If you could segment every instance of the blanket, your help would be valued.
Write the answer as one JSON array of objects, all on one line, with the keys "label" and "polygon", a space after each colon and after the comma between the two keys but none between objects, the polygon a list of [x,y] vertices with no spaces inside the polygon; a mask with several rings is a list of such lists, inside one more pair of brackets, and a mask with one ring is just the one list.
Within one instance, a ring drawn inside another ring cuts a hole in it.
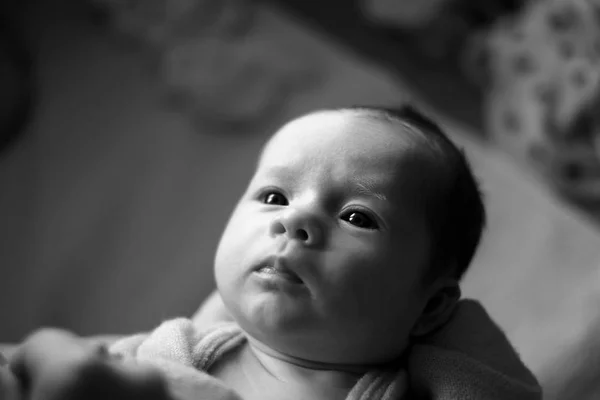
[{"label": "blanket", "polygon": [[[408,399],[455,400],[459,399],[496,400],[536,400],[542,398],[541,389],[536,379],[523,363],[505,335],[478,302],[471,300],[461,300],[451,320],[439,330],[413,344],[407,354],[407,362],[401,367],[386,368],[368,373],[358,382],[349,395],[349,399],[380,400]],[[163,323],[151,333],[132,336],[121,340],[112,345],[110,351],[126,359],[133,359],[139,362],[149,362],[163,370],[167,376],[176,399],[209,399],[214,400],[239,398],[236,394],[206,373],[212,364],[227,352],[243,344],[245,340],[244,335],[234,322],[223,322],[205,330],[199,330],[192,320],[185,318],[177,318]]]},{"label": "blanket", "polygon": [[473,300],[461,300],[450,322],[436,332],[413,345],[408,356],[408,370],[412,391],[421,398],[436,400],[469,399],[487,399],[491,400],[512,399],[530,400],[543,398],[541,388],[534,376],[524,364],[502,330],[498,327],[481,305]]}]

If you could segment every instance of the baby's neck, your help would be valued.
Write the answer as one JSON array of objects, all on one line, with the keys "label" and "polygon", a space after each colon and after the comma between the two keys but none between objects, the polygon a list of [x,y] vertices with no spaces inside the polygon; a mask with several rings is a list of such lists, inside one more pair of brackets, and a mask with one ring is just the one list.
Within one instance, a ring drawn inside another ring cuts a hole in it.
[{"label": "baby's neck", "polygon": [[315,384],[321,383],[341,388],[350,388],[354,386],[359,379],[367,372],[373,368],[369,366],[324,363],[295,357],[281,353],[249,337],[248,339],[249,347],[253,355],[264,370],[278,380],[284,382],[292,382],[309,381]]}]

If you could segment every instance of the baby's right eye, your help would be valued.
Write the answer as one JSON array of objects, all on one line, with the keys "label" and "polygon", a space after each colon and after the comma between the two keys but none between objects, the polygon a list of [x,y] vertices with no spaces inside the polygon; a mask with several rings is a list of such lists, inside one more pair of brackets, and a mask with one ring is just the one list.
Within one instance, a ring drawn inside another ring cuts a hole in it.
[{"label": "baby's right eye", "polygon": [[273,205],[281,205],[283,206],[288,205],[288,201],[284,195],[276,191],[270,191],[263,194],[262,199],[263,203]]}]

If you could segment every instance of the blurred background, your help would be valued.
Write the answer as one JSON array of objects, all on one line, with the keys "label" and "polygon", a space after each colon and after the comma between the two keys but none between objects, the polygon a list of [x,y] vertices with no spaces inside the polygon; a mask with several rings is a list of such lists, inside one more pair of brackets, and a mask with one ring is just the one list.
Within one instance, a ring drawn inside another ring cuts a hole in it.
[{"label": "blurred background", "polygon": [[61,326],[81,334],[128,333],[151,328],[164,319],[193,313],[214,286],[212,268],[214,250],[228,216],[246,184],[261,145],[284,121],[317,108],[358,104],[394,105],[409,99],[437,118],[468,154],[481,181],[489,210],[489,223],[483,245],[464,284],[464,295],[479,299],[507,333],[526,362],[542,381],[549,399],[598,399],[600,360],[600,140],[597,109],[600,92],[600,6],[593,0],[502,1],[450,0],[253,0],[6,0],[0,7],[0,342],[17,342],[32,330],[45,325]]}]

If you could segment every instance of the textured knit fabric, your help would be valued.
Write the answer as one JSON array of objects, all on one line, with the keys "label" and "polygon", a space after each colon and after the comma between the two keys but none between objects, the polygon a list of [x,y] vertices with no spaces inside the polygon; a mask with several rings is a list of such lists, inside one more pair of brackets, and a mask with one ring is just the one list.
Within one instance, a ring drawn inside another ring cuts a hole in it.
[{"label": "textured knit fabric", "polygon": [[[413,344],[407,354],[406,363],[400,367],[375,370],[365,374],[349,393],[347,400],[393,400],[414,399],[449,400],[538,400],[542,398],[541,389],[534,376],[523,364],[504,334],[492,320],[480,304],[471,300],[462,300],[451,320],[443,328]],[[111,347],[111,352],[139,362],[149,362],[163,369],[181,399],[234,399],[237,395],[207,373],[215,362],[229,352],[247,343],[244,334],[234,322],[222,323],[205,330],[198,330],[188,318],[178,318],[164,323],[151,333],[133,336],[120,340]]]}]

